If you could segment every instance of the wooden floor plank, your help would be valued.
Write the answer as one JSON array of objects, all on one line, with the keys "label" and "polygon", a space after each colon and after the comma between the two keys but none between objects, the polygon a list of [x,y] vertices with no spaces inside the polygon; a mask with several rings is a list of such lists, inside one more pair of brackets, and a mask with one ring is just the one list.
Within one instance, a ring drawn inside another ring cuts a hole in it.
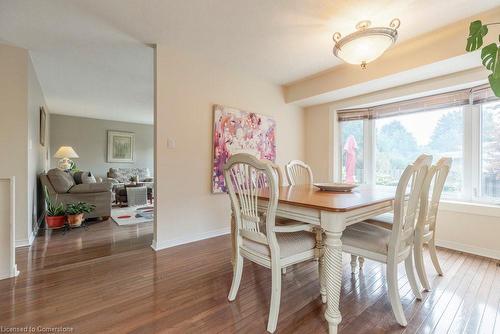
[{"label": "wooden floor plank", "polygon": [[[241,285],[236,301],[228,302],[227,297],[232,277],[229,236],[223,236],[155,252],[150,247],[152,240],[152,225],[119,226],[110,220],[91,224],[88,229],[75,229],[63,235],[60,231],[48,232],[36,238],[32,248],[18,248],[16,255],[21,274],[18,278],[0,281],[0,325],[19,327],[29,325],[49,327],[61,326],[73,328],[74,333],[265,333],[270,299],[271,275],[269,270],[245,260]],[[343,284],[341,294],[341,310],[343,318],[339,333],[409,333],[445,330],[450,319],[453,324],[449,332],[487,332],[499,328],[499,270],[496,266],[497,261],[439,248],[438,256],[445,271],[445,277],[436,276],[427,254],[425,260],[433,290],[423,294],[423,301],[415,301],[402,266],[398,269],[401,299],[408,322],[407,328],[400,327],[395,320],[388,300],[384,266],[367,260],[364,269],[351,275],[349,254],[343,256]],[[282,296],[277,333],[327,333],[327,325],[324,318],[325,307],[319,295],[317,262],[313,261],[293,266],[283,277]]]},{"label": "wooden floor plank", "polygon": [[489,333],[487,334],[494,333],[493,330],[495,327],[495,321],[499,302],[500,298],[500,268],[497,264],[495,274],[488,298],[482,318],[480,322],[478,333],[484,334]]}]

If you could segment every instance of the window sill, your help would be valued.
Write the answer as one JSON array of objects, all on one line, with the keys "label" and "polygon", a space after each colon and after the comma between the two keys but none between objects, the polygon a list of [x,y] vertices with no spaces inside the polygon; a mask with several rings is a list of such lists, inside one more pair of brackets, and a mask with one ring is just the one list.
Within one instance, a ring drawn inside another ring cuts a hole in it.
[{"label": "window sill", "polygon": [[450,212],[455,212],[473,215],[487,216],[496,217],[500,217],[500,205],[495,205],[480,203],[466,202],[447,200],[442,200],[438,210]]}]

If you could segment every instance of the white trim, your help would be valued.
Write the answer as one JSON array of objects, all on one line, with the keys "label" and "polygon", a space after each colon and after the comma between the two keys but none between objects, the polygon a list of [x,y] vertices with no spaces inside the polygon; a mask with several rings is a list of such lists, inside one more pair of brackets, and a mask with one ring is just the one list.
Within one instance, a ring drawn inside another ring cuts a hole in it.
[{"label": "white trim", "polygon": [[153,250],[157,251],[168,248],[190,243],[219,236],[229,234],[230,232],[230,226],[220,229],[208,231],[196,234],[178,238],[162,241],[153,240],[152,246]]},{"label": "white trim", "polygon": [[15,177],[14,176],[10,177],[1,177],[0,181],[7,181],[9,188],[9,210],[9,220],[8,224],[9,234],[9,245],[7,245],[9,261],[7,270],[5,270],[6,274],[0,276],[0,279],[3,279],[17,276],[19,273],[16,262],[15,253],[15,189]]},{"label": "white trim", "polygon": [[500,206],[467,202],[451,201],[446,201],[442,200],[440,204],[439,209],[441,211],[461,213],[470,215],[481,216],[496,217],[500,217]]},{"label": "white trim", "polygon": [[17,267],[17,264],[13,264],[15,265],[11,268],[11,277],[17,277],[20,273],[20,272]]},{"label": "white trim", "polygon": [[15,241],[15,247],[23,247],[30,246],[33,244],[35,237],[35,235],[32,231],[28,239],[20,239]]},{"label": "white trim", "polygon": [[442,247],[450,249],[464,252],[482,256],[495,259],[500,261],[500,250],[484,248],[472,245],[464,244],[457,242],[445,240],[436,240],[436,245]]},{"label": "white trim", "polygon": [[[470,141],[470,160],[463,159],[463,161],[471,161],[468,167],[471,171],[470,178],[471,186],[470,184],[469,194],[471,196],[466,198],[478,199],[481,193],[481,172],[482,166],[481,157],[482,153],[481,133],[481,109],[480,105],[474,105],[469,107],[470,119],[470,130],[471,134]],[[465,124],[463,128],[469,128]],[[463,167],[467,169],[467,166]]]}]

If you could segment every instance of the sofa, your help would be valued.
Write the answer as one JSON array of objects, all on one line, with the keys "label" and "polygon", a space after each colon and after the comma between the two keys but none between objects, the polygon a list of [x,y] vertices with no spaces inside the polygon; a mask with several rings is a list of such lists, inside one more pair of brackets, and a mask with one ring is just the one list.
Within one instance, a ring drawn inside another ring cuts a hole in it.
[{"label": "sofa", "polygon": [[85,214],[85,218],[94,218],[101,217],[105,219],[109,218],[111,214],[112,196],[111,185],[108,181],[92,183],[86,183],[76,184],[75,180],[71,174],[59,169],[52,169],[45,173],[40,174],[40,180],[43,187],[47,187],[48,193],[51,199],[57,203],[62,203],[66,205],[70,203],[80,202],[84,202],[95,205],[94,211]]},{"label": "sofa", "polygon": [[108,172],[107,171],[107,176],[108,180],[116,186],[124,185],[130,182],[130,178],[137,176],[138,180],[136,181],[143,183],[147,186],[152,188],[154,183],[154,179],[150,173],[149,168],[110,168]]}]

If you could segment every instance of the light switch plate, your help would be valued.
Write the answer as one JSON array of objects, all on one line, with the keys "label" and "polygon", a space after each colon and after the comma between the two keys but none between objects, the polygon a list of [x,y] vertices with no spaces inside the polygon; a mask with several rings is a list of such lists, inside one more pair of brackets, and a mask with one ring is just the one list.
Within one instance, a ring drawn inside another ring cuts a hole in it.
[{"label": "light switch plate", "polygon": [[176,145],[175,140],[171,138],[168,138],[167,141],[167,148],[172,149],[174,149]]}]

